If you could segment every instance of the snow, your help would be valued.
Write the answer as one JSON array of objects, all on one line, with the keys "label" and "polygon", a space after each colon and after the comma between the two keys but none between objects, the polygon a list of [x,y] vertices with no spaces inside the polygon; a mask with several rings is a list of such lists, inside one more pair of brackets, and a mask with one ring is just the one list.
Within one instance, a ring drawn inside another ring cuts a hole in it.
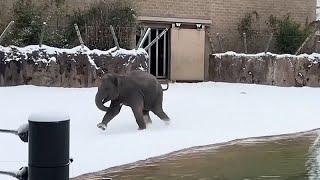
[{"label": "snow", "polygon": [[[139,131],[132,113],[128,107],[123,107],[120,113],[108,126],[105,133],[95,126],[101,121],[104,114],[95,107],[94,99],[97,88],[72,89],[28,86],[6,87],[0,87],[0,112],[1,116],[0,123],[0,128],[14,129],[27,122],[30,114],[40,112],[65,112],[69,114],[71,121],[71,156],[74,160],[70,167],[72,177],[85,173],[101,170],[111,167],[137,161],[190,147],[226,142],[237,139],[297,132],[320,128],[319,114],[320,100],[320,89],[307,87],[299,88],[289,88],[258,85],[219,83],[210,82],[206,83],[181,83],[171,84],[169,90],[164,92],[164,109],[172,120],[170,125],[166,125],[151,113],[153,124],[148,126],[147,130]],[[28,145],[21,142],[19,138],[13,135],[1,134],[0,139],[1,144],[0,153],[0,170],[16,170],[28,164]],[[13,180],[12,178],[0,175],[0,180]]]},{"label": "snow", "polygon": [[[38,45],[31,45],[24,47],[20,47],[14,46],[4,47],[0,45],[0,52],[3,52],[7,54],[11,54],[11,52],[17,52],[18,55],[21,56],[27,57],[27,54],[31,54],[35,51],[40,51],[40,53],[45,53],[52,56],[54,55],[66,53],[67,54],[74,54],[75,56],[80,53],[87,55],[90,63],[91,63],[94,68],[99,69],[98,68],[91,56],[95,54],[99,56],[102,55],[108,55],[114,57],[120,57],[124,58],[126,56],[132,56],[137,57],[135,56],[141,55],[145,56],[147,60],[149,58],[147,52],[142,48],[129,50],[123,49],[122,48],[118,49],[116,47],[109,49],[111,50],[106,51],[96,50],[98,49],[91,50],[87,47],[78,46],[71,49],[63,49],[42,45],[41,47]],[[47,60],[48,59],[43,59],[35,60],[35,62],[37,62],[50,63],[51,61],[56,62],[56,58],[55,57],[51,57]],[[21,60],[20,58],[15,55],[14,55],[10,58],[6,58],[6,61],[10,61],[14,60],[17,61]]]},{"label": "snow", "polygon": [[319,63],[320,61],[320,54],[317,53],[307,54],[294,55],[290,54],[276,54],[268,52],[266,53],[248,54],[241,53],[237,53],[232,51],[227,51],[229,52],[222,53],[212,54],[220,59],[221,59],[222,56],[229,56],[244,57],[253,58],[258,60],[262,60],[261,57],[264,56],[274,56],[277,58],[275,59],[292,58],[293,60],[297,59],[295,60],[302,58],[306,58],[313,62],[315,64]]},{"label": "snow", "polygon": [[68,114],[64,112],[37,112],[32,114],[31,114],[28,119],[29,121],[36,122],[59,122],[63,121],[70,120],[70,118]]}]

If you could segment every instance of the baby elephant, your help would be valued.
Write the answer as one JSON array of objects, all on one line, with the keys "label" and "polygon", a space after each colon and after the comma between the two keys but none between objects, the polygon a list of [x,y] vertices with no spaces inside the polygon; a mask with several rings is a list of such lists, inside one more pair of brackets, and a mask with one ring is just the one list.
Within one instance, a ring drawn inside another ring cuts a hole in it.
[{"label": "baby elephant", "polygon": [[[149,111],[151,111],[164,121],[169,122],[169,118],[163,110],[162,106],[163,96],[163,91],[169,89],[162,89],[162,87],[156,78],[152,75],[148,73],[140,71],[134,71],[125,76],[118,75],[114,74],[107,74],[103,77],[102,81],[95,98],[95,102],[97,107],[101,110],[106,112],[106,113],[101,123],[98,124],[98,127],[105,131],[108,123],[120,112],[122,105],[125,105],[131,107],[140,130],[145,129],[146,127],[146,123],[152,123],[149,115]],[[111,100],[110,107],[107,107],[103,104]]]}]

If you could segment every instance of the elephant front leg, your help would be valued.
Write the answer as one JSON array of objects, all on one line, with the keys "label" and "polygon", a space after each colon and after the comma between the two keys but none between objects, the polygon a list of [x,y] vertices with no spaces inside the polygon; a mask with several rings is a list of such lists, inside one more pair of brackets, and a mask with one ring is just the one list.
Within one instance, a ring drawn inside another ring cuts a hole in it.
[{"label": "elephant front leg", "polygon": [[107,125],[115,116],[119,114],[120,111],[122,106],[119,102],[115,101],[116,102],[111,102],[110,108],[108,108],[108,110],[106,114],[104,116],[102,122],[97,125],[97,127],[103,130],[106,130],[107,126]]}]

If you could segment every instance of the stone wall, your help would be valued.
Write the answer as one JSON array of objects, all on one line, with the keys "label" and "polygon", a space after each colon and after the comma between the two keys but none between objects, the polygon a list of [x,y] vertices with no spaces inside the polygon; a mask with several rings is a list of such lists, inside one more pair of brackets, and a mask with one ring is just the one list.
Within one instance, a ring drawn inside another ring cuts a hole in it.
[{"label": "stone wall", "polygon": [[316,87],[320,87],[320,55],[318,54],[293,56],[294,55],[277,55],[269,53],[267,54],[261,53],[263,54],[252,55],[238,54],[231,52],[220,54],[214,54],[210,56],[209,75],[209,80],[211,81],[237,83],[246,83],[270,85],[283,86],[293,86],[300,87],[305,86]]},{"label": "stone wall", "polygon": [[121,50],[112,49],[108,51],[90,50],[86,48],[77,47],[72,49],[61,49],[44,46],[40,49],[39,46],[29,46],[24,48],[10,47],[4,47],[0,46],[0,86],[29,85],[65,87],[92,87],[98,85],[102,76],[108,72],[120,74],[125,74],[133,70],[148,70],[148,55],[143,49],[133,50],[129,50],[119,49]]}]

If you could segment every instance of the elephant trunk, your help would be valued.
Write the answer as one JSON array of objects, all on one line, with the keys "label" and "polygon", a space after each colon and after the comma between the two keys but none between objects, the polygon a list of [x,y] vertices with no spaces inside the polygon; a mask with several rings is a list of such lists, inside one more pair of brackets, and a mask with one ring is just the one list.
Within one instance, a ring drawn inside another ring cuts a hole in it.
[{"label": "elephant trunk", "polygon": [[95,99],[96,106],[101,110],[103,111],[107,111],[108,109],[108,107],[104,106],[104,98],[98,93],[97,92]]}]

